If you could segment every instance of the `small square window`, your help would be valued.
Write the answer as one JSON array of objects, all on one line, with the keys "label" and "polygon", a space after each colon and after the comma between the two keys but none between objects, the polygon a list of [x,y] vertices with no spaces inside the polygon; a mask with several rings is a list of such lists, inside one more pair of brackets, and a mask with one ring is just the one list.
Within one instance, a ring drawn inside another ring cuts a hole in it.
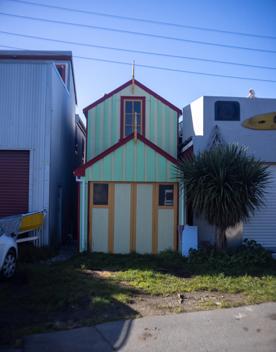
[{"label": "small square window", "polygon": [[95,183],[93,187],[93,204],[96,205],[108,205],[108,184],[100,183]]},{"label": "small square window", "polygon": [[174,204],[174,186],[172,185],[159,185],[159,206],[173,206]]},{"label": "small square window", "polygon": [[215,120],[218,121],[240,121],[240,106],[239,102],[235,101],[216,101],[215,106]]}]

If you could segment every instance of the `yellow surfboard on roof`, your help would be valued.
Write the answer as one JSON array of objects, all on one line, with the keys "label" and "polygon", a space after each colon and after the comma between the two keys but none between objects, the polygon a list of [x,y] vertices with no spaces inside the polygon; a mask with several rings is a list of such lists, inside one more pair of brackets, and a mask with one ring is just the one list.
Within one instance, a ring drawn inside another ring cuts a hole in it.
[{"label": "yellow surfboard on roof", "polygon": [[269,112],[271,113],[267,113],[254,116],[247,119],[242,123],[243,127],[251,129],[260,130],[276,130],[276,112]]}]

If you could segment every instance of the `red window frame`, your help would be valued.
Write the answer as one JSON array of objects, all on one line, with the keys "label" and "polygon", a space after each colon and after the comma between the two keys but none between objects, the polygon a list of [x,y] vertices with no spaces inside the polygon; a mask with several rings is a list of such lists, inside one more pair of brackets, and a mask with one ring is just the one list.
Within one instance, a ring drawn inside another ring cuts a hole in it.
[{"label": "red window frame", "polygon": [[141,105],[141,113],[142,129],[141,133],[144,137],[145,135],[145,112],[146,114],[145,107],[145,97],[143,96],[121,96],[120,116],[120,138],[122,139],[126,137],[125,134],[125,109],[125,101],[134,100],[136,100],[134,101],[140,100],[142,104]]}]

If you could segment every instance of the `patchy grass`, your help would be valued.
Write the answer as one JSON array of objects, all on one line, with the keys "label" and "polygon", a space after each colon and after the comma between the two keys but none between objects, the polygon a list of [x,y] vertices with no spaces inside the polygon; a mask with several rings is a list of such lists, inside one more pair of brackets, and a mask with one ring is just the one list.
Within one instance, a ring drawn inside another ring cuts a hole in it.
[{"label": "patchy grass", "polygon": [[[176,312],[227,307],[271,301],[276,301],[276,267],[273,261],[262,265],[241,267],[239,263],[230,266],[213,263],[192,263],[178,255],[168,252],[158,256],[89,254],[78,255],[65,262],[49,264],[44,263],[19,263],[17,274],[10,282],[0,282],[0,343],[13,343],[26,334],[53,330],[70,328],[123,318],[128,318],[151,314],[163,314],[169,312]],[[182,294],[184,298],[179,303],[178,294]]]}]

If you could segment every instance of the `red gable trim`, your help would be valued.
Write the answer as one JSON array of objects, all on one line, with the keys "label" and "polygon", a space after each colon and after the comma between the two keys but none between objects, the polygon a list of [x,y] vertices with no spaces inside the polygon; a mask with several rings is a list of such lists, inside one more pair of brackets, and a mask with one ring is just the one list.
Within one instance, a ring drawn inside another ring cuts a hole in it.
[{"label": "red gable trim", "polygon": [[182,114],[182,113],[181,109],[180,109],[165,99],[153,91],[152,90],[141,83],[139,81],[135,80],[135,84],[157,99],[159,100],[166,105],[178,113],[178,116],[181,116]]},{"label": "red gable trim", "polygon": [[[97,156],[75,170],[74,173],[75,176],[80,177],[85,175],[85,170],[100,160],[125,144],[134,138],[134,134],[132,132],[132,134],[121,140]],[[159,147],[153,143],[151,142],[143,136],[139,134],[137,136],[138,139],[151,148],[171,162],[175,164],[179,163],[176,159]]]},{"label": "red gable trim", "polygon": [[[103,97],[97,100],[83,109],[83,112],[87,119],[87,115],[88,111],[115,94],[132,84],[133,80],[130,80],[125,83],[109,93],[104,95]],[[148,93],[178,113],[178,116],[182,115],[182,111],[174,105],[147,87],[138,81],[134,80],[135,85],[136,85],[147,92]]]}]

